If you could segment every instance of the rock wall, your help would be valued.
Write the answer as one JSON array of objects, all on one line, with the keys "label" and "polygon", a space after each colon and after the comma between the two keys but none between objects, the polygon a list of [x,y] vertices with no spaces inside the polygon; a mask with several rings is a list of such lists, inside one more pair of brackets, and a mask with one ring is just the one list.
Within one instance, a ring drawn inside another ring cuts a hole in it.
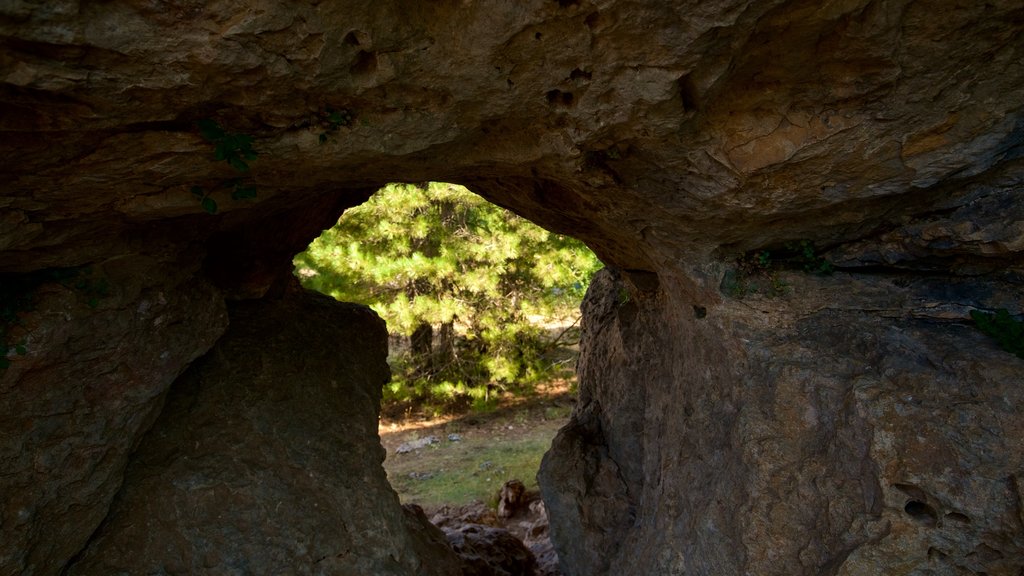
[{"label": "rock wall", "polygon": [[163,255],[114,257],[90,268],[50,270],[16,278],[1,279],[5,311],[16,309],[21,322],[6,334],[12,343],[22,343],[24,355],[11,350],[12,363],[0,377],[0,514],[0,572],[4,574],[53,574],[81,549],[104,517],[120,486],[129,455],[158,414],[166,391],[179,374],[215,342],[228,323],[222,296],[207,283],[192,276],[198,266],[180,268]]},{"label": "rock wall", "polygon": [[338,303],[322,295],[298,292],[282,299],[240,302],[230,307],[230,328],[209,353],[191,366],[172,389],[160,417],[140,444],[125,474],[124,486],[105,521],[66,573],[76,575],[124,573],[223,574],[447,575],[460,573],[460,563],[445,543],[445,536],[422,517],[402,509],[381,465],[385,455],[376,432],[382,384],[388,380],[387,335],[382,321],[366,307]]},{"label": "rock wall", "polygon": [[[761,570],[776,561],[798,573],[969,569],[1012,574],[1019,537],[1007,515],[1021,464],[1014,457],[1016,394],[1003,383],[1021,380],[1022,362],[972,331],[971,309],[1022,311],[1024,138],[1024,10],[1019,1],[808,0],[429,2],[83,2],[67,1],[0,5],[0,333],[8,367],[0,369],[0,466],[0,563],[2,574],[58,574],[107,517],[130,454],[154,419],[172,381],[211,347],[225,328],[225,301],[275,299],[288,283],[291,255],[385,181],[455,181],[551,229],[580,237],[624,277],[620,307],[596,295],[589,306],[579,411],[550,456],[544,477],[563,559],[570,574],[628,573],[629,550],[644,550],[640,564],[665,573]],[[737,297],[736,278],[753,251],[775,253],[802,241],[840,270],[831,277],[796,274],[776,298]],[[247,171],[222,160],[244,152],[202,136],[208,122],[252,139]]]},{"label": "rock wall", "polygon": [[[544,459],[540,477],[564,571],[570,574],[716,574],[807,575],[1017,573],[1024,568],[1024,522],[1020,514],[1024,432],[1019,416],[1021,360],[994,348],[978,330],[934,317],[934,298],[951,287],[920,277],[906,283],[907,300],[894,302],[891,279],[865,280],[840,273],[826,279],[784,274],[788,294],[729,301],[705,315],[668,285],[655,292],[636,292],[628,278],[605,272],[594,281],[586,300],[579,407]],[[963,304],[989,305],[1012,296],[976,285],[959,287]]]}]

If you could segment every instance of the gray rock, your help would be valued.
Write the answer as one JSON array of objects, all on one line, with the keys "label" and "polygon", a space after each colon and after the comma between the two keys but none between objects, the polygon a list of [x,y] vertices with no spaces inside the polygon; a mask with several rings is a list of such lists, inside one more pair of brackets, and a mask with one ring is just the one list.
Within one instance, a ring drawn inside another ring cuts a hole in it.
[{"label": "gray rock", "polygon": [[[12,359],[11,366],[0,375],[0,574],[56,574],[67,560],[80,550],[103,519],[120,486],[128,457],[159,413],[168,389],[187,364],[214,343],[228,323],[222,298],[208,283],[190,278],[197,265],[138,256],[119,258],[57,281],[52,271],[42,275],[51,279],[25,293],[27,300],[10,335],[14,341],[24,341],[25,354]],[[0,280],[8,289],[11,277]]]},{"label": "gray rock", "polygon": [[416,451],[427,446],[439,443],[440,441],[438,437],[434,435],[429,435],[429,436],[422,438],[402,443],[395,450],[395,454],[404,454]]}]

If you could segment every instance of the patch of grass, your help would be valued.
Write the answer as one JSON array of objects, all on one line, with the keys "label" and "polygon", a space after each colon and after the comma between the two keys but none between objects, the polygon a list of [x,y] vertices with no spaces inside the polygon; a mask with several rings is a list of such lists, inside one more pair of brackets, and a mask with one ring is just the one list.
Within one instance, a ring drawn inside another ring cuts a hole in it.
[{"label": "patch of grass", "polygon": [[514,417],[494,424],[490,431],[466,429],[462,434],[462,441],[452,442],[447,439],[447,433],[439,434],[440,442],[406,454],[390,454],[384,465],[391,483],[403,502],[414,502],[423,506],[462,505],[477,500],[493,505],[497,492],[508,479],[520,479],[530,489],[536,489],[536,476],[542,456],[547,450],[559,427],[565,422],[561,419],[528,423],[508,423],[517,421]]},{"label": "patch of grass", "polygon": [[568,406],[552,406],[544,409],[544,417],[549,420],[563,420],[568,419],[572,409]]}]

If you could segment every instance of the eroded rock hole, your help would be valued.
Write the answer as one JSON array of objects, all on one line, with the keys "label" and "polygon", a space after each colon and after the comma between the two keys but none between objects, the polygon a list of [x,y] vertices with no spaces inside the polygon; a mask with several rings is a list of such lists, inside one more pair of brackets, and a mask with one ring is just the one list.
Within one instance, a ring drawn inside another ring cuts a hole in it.
[{"label": "eroded rock hole", "polygon": [[352,74],[357,75],[370,74],[376,72],[378,64],[376,53],[363,50],[358,53],[354,62],[350,68]]},{"label": "eroded rock hole", "polygon": [[558,429],[566,422],[574,404],[572,382],[579,335],[579,301],[600,264],[583,244],[571,238],[545,231],[458,186],[440,183],[388,185],[364,204],[346,211],[336,224],[295,258],[295,273],[304,286],[344,300],[371,306],[388,323],[391,381],[384,386],[379,431],[388,478],[403,503],[444,530],[455,550],[482,545],[505,559],[520,559],[526,549],[543,562],[553,563],[554,553],[547,535],[547,515],[535,480],[540,460]]},{"label": "eroded rock hole", "polygon": [[584,80],[588,81],[592,79],[592,73],[588,71],[584,70],[580,68],[576,68],[569,74],[569,79],[574,81],[579,80]]},{"label": "eroded rock hole", "polygon": [[961,513],[955,512],[951,512],[946,515],[944,519],[964,524],[970,524],[971,522],[970,518],[966,515]]},{"label": "eroded rock hole", "polygon": [[356,32],[355,31],[351,31],[344,37],[343,42],[346,44],[353,46],[359,46],[361,43]]},{"label": "eroded rock hole", "polygon": [[935,526],[937,519],[937,515],[934,509],[924,502],[917,500],[910,500],[904,505],[904,510],[911,518],[920,523],[929,526]]},{"label": "eroded rock hole", "polygon": [[681,100],[685,111],[699,110],[699,97],[697,88],[690,74],[686,74],[677,80],[677,85],[679,89]]},{"label": "eroded rock hole", "polygon": [[570,107],[574,102],[574,95],[570,92],[564,92],[557,89],[547,91],[546,98],[548,103],[557,106]]},{"label": "eroded rock hole", "polygon": [[914,485],[905,483],[897,483],[892,486],[902,492],[911,498],[917,500],[924,501],[928,500],[928,496],[926,492],[920,488]]},{"label": "eroded rock hole", "polygon": [[1003,552],[985,543],[981,543],[976,546],[974,551],[968,554],[968,558],[973,557],[980,561],[985,563],[997,561],[1003,559],[1005,556]]}]

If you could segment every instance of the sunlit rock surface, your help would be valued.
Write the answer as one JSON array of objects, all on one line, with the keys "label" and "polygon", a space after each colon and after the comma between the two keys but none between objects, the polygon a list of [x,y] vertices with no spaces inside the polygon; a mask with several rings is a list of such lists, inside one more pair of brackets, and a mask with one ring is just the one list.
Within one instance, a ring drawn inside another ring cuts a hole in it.
[{"label": "sunlit rock surface", "polygon": [[[843,574],[971,570],[1014,575],[1021,567],[1019,384],[1024,364],[970,326],[970,310],[1022,309],[1024,98],[1024,9],[1018,1],[956,2],[533,1],[456,3],[382,1],[369,3],[109,2],[5,3],[0,9],[0,250],[8,367],[0,378],[0,573],[57,575],[94,535],[120,489],[123,469],[175,378],[212,346],[225,327],[225,300],[276,298],[285,289],[292,254],[384,182],[438,180],[461,183],[547,227],[582,238],[626,278],[614,298],[594,296],[582,369],[580,410],[549,456],[544,478],[563,567],[569,574],[701,574],[734,573]],[[738,256],[805,240],[838,267],[833,277],[779,271],[776,297],[733,290]],[[217,144],[200,135],[199,121],[215,121],[225,133],[253,137],[249,172],[216,158]],[[54,269],[107,280],[78,287]]]},{"label": "sunlit rock surface", "polygon": [[[1024,435],[1020,360],[996,348],[974,327],[941,321],[930,314],[934,296],[951,288],[920,277],[896,289],[891,280],[842,274],[813,280],[801,274],[782,274],[789,293],[776,297],[753,296],[698,314],[690,303],[664,292],[624,299],[625,281],[606,272],[596,278],[586,300],[579,406],[571,423],[560,432],[542,466],[541,483],[550,512],[552,534],[567,574],[705,574],[812,575],[1016,573],[1024,566],[1024,535],[1020,514]],[[1008,296],[991,293],[975,302],[990,305]],[[964,301],[991,285],[960,290]]]}]

